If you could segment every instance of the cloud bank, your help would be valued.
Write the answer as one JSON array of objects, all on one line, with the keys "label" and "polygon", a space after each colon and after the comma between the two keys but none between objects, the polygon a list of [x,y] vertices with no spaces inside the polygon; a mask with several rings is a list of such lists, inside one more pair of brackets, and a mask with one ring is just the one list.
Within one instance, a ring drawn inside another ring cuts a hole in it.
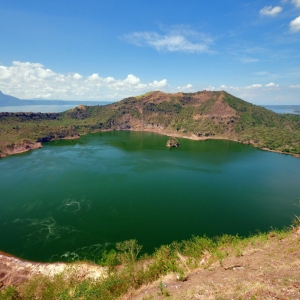
[{"label": "cloud bank", "polygon": [[[296,92],[300,88],[300,84],[296,83],[285,87],[273,82],[255,82],[249,85],[241,86],[233,86],[225,85],[215,86],[211,85],[205,86],[200,83],[202,82],[185,84],[178,86],[170,86],[166,79],[143,82],[139,78],[132,74],[123,79],[116,79],[113,77],[102,77],[98,73],[94,73],[88,76],[84,76],[79,73],[70,73],[64,74],[58,73],[46,68],[41,63],[35,63],[14,61],[11,66],[0,66],[0,89],[4,93],[23,99],[32,99],[36,98],[40,99],[85,100],[119,100],[131,96],[143,94],[148,91],[161,90],[167,92],[189,92],[200,91],[204,89],[213,91],[216,90],[225,90],[241,98],[254,103],[258,103],[262,100],[264,105],[268,102],[271,104],[281,103],[284,101],[292,101],[296,104],[300,104]],[[259,75],[269,74],[266,72],[258,72]],[[287,103],[292,105],[292,102]]]},{"label": "cloud bank", "polygon": [[32,99],[36,98],[43,99],[85,100],[105,100],[114,99],[118,100],[130,95],[134,95],[151,90],[161,90],[167,87],[167,79],[158,80],[148,83],[141,82],[140,78],[130,74],[124,79],[116,79],[112,77],[102,77],[95,73],[85,78],[80,73],[63,74],[57,73],[49,69],[45,68],[42,64],[38,63],[24,62],[14,61],[11,66],[0,66],[0,88],[4,93],[18,97],[22,99]]}]

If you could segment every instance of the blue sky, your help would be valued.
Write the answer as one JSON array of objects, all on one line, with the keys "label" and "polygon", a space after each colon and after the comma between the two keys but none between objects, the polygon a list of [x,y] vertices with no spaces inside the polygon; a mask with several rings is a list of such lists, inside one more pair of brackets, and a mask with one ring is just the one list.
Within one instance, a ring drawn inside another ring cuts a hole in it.
[{"label": "blue sky", "polygon": [[171,93],[180,91],[191,92],[202,90],[225,90],[234,95],[256,104],[300,104],[300,0],[257,1],[219,0],[206,1],[202,0],[150,0],[136,1],[130,0],[64,0],[60,1],[36,0],[0,0],[0,91],[24,99],[105,100],[116,101],[132,95],[139,95],[152,90],[159,90]]}]

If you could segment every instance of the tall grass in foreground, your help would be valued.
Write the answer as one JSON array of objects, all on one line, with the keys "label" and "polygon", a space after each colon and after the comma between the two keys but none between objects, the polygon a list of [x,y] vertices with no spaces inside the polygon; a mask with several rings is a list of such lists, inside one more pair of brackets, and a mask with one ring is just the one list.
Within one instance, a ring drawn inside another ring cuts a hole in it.
[{"label": "tall grass in foreground", "polygon": [[[140,256],[140,252],[142,248],[135,240],[124,241],[116,244],[116,248],[108,252],[103,252],[103,256],[98,263],[107,268],[107,277],[98,280],[88,279],[81,279],[76,276],[76,267],[70,267],[70,271],[52,277],[37,276],[33,277],[28,281],[16,286],[10,286],[0,290],[0,299],[50,299],[115,299],[129,291],[137,289],[143,285],[159,280],[163,276],[173,272],[178,280],[185,280],[189,273],[196,268],[209,268],[214,263],[219,261],[222,266],[222,260],[229,256],[241,256],[245,247],[249,246],[260,247],[264,244],[271,238],[276,238],[281,239],[291,234],[291,229],[285,229],[283,230],[273,230],[267,233],[258,233],[249,237],[245,238],[237,236],[225,235],[213,238],[194,236],[191,239],[162,246],[155,251],[151,256],[146,255]],[[167,297],[162,282],[158,285],[158,292]],[[300,222],[298,217],[294,222],[294,226],[299,226]]]}]

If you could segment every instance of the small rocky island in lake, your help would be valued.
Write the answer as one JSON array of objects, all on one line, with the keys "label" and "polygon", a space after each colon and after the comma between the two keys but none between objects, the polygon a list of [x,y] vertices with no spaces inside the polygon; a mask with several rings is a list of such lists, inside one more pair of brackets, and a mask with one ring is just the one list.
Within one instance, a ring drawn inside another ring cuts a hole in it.
[{"label": "small rocky island in lake", "polygon": [[178,147],[180,144],[178,140],[176,140],[178,139],[174,137],[170,137],[170,138],[167,142],[166,146],[170,148],[173,147]]}]

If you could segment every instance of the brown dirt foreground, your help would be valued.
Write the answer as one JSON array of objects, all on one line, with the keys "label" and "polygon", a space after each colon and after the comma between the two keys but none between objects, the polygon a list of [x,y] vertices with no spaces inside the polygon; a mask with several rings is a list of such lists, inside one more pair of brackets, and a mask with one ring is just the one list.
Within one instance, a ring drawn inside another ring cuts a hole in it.
[{"label": "brown dirt foreground", "polygon": [[106,276],[106,268],[96,265],[85,263],[76,263],[72,264],[64,263],[56,262],[58,263],[42,263],[26,261],[9,255],[0,251],[0,290],[10,285],[18,285],[29,280],[34,276],[41,275],[39,276],[53,277],[56,275],[64,273],[70,274],[74,276],[74,273],[83,280],[87,278],[96,280]]},{"label": "brown dirt foreground", "polygon": [[143,287],[137,291],[133,291],[120,298],[120,300],[135,299],[207,299],[300,299],[300,228],[298,227],[293,233],[283,237],[275,233],[269,235],[269,240],[253,245],[247,246],[241,250],[237,250],[229,255],[221,261],[209,264],[205,268],[205,257],[202,261],[204,267],[195,270],[189,273],[185,281],[178,281],[175,275],[168,275],[149,285]]}]

